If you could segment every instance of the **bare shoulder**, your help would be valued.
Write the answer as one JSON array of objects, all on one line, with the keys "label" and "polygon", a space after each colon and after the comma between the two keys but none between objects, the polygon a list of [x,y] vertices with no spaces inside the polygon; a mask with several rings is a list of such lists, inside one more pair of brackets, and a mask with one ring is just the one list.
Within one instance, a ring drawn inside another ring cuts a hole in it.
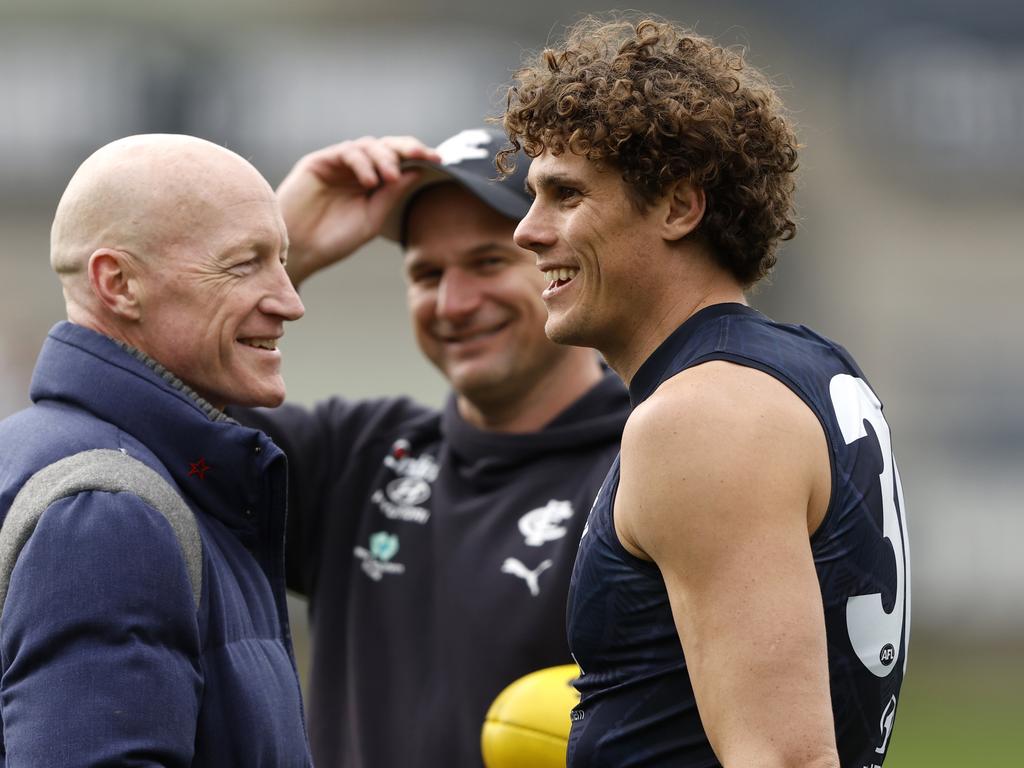
[{"label": "bare shoulder", "polygon": [[663,383],[654,394],[633,412],[623,433],[620,488],[616,504],[616,525],[626,547],[655,560],[661,531],[693,525],[698,535],[703,525],[716,527],[770,508],[812,520],[827,503],[830,473],[824,431],[811,409],[781,381],[759,370],[724,361],[713,361],[690,368]]},{"label": "bare shoulder", "polygon": [[822,431],[817,418],[808,406],[784,384],[772,376],[757,369],[724,361],[712,361],[686,370],[663,383],[651,397],[635,409],[626,426],[623,437],[623,452],[645,458],[669,448],[674,455],[682,454],[694,459],[710,452],[723,451],[740,459],[745,452],[758,451],[770,446],[800,448],[808,438],[817,436]]}]

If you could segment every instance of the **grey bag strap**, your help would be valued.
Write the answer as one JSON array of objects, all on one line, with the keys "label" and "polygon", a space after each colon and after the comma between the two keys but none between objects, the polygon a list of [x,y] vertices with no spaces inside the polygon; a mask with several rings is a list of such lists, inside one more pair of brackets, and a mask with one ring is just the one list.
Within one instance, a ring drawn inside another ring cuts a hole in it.
[{"label": "grey bag strap", "polygon": [[181,548],[192,589],[193,597],[198,610],[202,591],[202,543],[194,514],[176,491],[152,468],[118,450],[96,449],[77,453],[49,465],[35,473],[19,491],[0,529],[0,618],[3,611],[13,570],[20,554],[45,510],[56,501],[86,491],[127,492],[135,495],[167,519]]}]

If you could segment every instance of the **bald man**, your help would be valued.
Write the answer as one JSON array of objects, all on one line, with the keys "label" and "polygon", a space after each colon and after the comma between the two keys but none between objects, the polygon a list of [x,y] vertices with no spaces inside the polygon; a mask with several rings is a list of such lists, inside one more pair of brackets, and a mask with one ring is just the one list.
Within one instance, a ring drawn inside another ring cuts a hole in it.
[{"label": "bald man", "polygon": [[222,413],[228,404],[275,406],[284,399],[278,344],[286,321],[300,318],[304,309],[285,272],[286,231],[273,191],[252,165],[228,150],[192,137],[154,135],[125,138],[97,150],[76,172],[59,203],[52,228],[51,263],[63,286],[68,320],[54,326],[43,346],[30,389],[34,405],[0,423],[0,707],[3,737],[0,766],[310,766],[285,607],[283,541],[286,466],[283,454],[263,433],[238,425]]}]

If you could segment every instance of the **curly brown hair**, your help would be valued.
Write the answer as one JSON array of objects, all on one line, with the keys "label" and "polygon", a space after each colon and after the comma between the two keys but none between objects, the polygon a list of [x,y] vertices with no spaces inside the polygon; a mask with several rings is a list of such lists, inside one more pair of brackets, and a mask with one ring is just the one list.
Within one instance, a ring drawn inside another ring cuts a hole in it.
[{"label": "curly brown hair", "polygon": [[671,184],[683,178],[706,193],[706,213],[695,235],[708,245],[715,259],[747,287],[764,277],[775,264],[777,243],[795,236],[793,206],[798,145],[794,130],[772,85],[765,76],[745,62],[743,51],[717,46],[713,41],[659,18],[646,18],[638,22],[588,16],[568,29],[564,43],[529,58],[509,86],[503,124],[512,146],[498,154],[498,168],[507,174],[514,166],[513,156],[521,148],[532,158],[547,150],[557,155],[566,150],[618,169],[636,209],[641,212],[666,193]]}]

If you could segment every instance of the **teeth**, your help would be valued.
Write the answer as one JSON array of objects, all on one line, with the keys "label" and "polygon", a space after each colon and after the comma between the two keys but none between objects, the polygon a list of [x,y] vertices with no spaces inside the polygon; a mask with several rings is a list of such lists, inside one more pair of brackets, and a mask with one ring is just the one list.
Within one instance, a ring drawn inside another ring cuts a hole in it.
[{"label": "teeth", "polygon": [[264,339],[253,338],[251,339],[240,339],[241,343],[258,348],[270,350],[277,350],[277,339],[270,338]]},{"label": "teeth", "polygon": [[578,269],[566,268],[560,268],[543,272],[544,278],[551,282],[562,281],[567,281],[573,279],[578,273]]}]

